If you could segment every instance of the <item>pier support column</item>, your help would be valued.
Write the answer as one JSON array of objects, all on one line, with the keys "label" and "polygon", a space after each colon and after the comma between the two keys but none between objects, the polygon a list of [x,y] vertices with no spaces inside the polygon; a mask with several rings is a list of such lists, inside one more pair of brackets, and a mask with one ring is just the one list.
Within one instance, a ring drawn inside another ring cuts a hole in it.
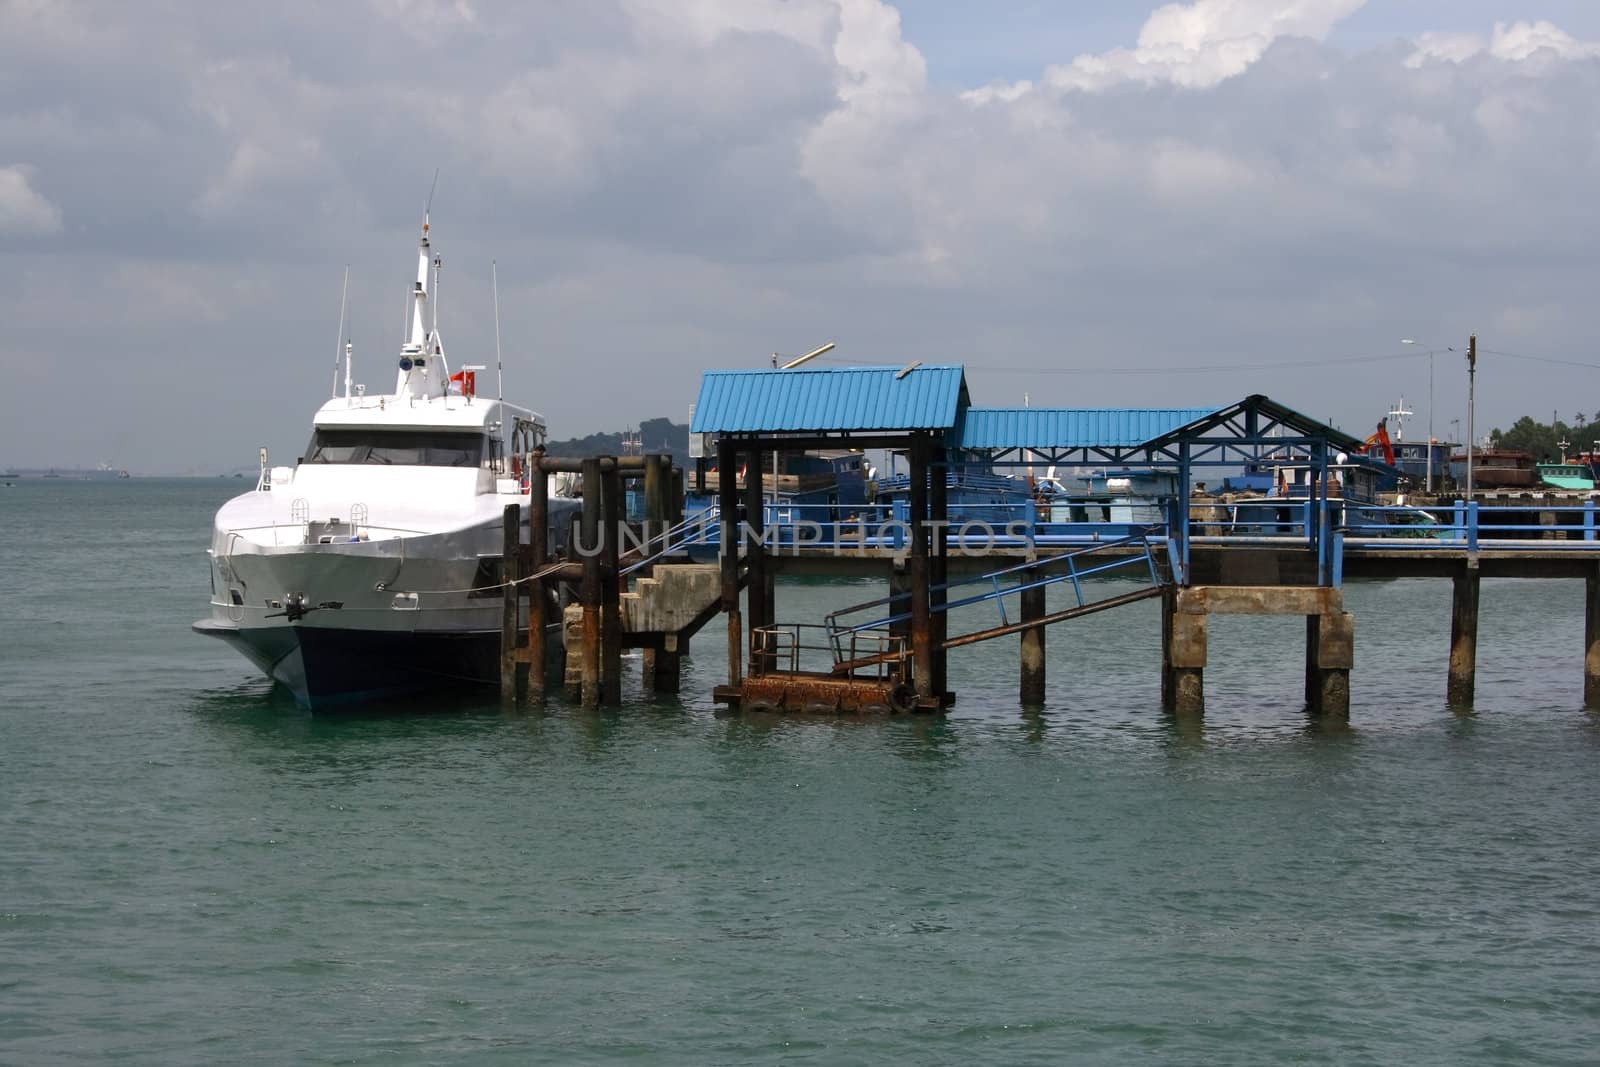
[{"label": "pier support column", "polygon": [[[667,529],[670,505],[670,457],[653,454],[646,457],[643,475],[643,494],[646,541],[659,536]],[[653,543],[647,553],[652,555],[660,549]]]},{"label": "pier support column", "polygon": [[[888,579],[889,602],[887,614],[892,615],[910,612],[910,602],[909,597],[911,589],[909,572],[891,562]],[[909,651],[911,647],[911,627],[909,618],[889,623],[890,635],[904,639],[904,648]]]},{"label": "pier support column", "polygon": [[1203,590],[1181,589],[1176,591],[1167,627],[1168,635],[1166,662],[1169,678],[1169,700],[1167,710],[1180,715],[1198,715],[1204,712],[1204,670],[1207,658],[1207,605]]},{"label": "pier support column", "polygon": [[1304,697],[1307,708],[1313,710],[1317,707],[1319,699],[1319,688],[1317,676],[1318,654],[1321,630],[1321,614],[1314,614],[1305,616],[1306,643],[1305,648]]},{"label": "pier support column", "polygon": [[581,703],[584,708],[597,708],[601,701],[601,604],[602,592],[602,477],[598,457],[583,460],[582,471],[583,495],[578,549],[582,557],[582,577],[580,587],[581,623],[580,658]]},{"label": "pier support column", "polygon": [[1160,680],[1161,706],[1164,711],[1172,711],[1175,705],[1174,680],[1171,660],[1173,621],[1176,610],[1176,589],[1169,586],[1163,590],[1161,605],[1161,675]]},{"label": "pier support column", "polygon": [[[942,702],[949,699],[948,672],[947,668],[948,652],[944,646],[948,636],[947,594],[944,587],[948,580],[948,466],[942,462],[931,469],[929,497],[930,527],[930,617],[932,665],[930,675],[933,694]],[[941,456],[946,454],[941,446],[938,450]]]},{"label": "pier support column", "polygon": [[748,670],[751,677],[769,673],[773,665],[765,636],[758,632],[772,625],[774,612],[770,595],[772,588],[765,555],[765,498],[763,490],[764,451],[752,448],[747,454],[744,497],[744,522],[747,528],[740,533],[746,548],[746,602],[751,645]]},{"label": "pier support column", "polygon": [[626,511],[620,474],[613,459],[608,466],[602,466],[603,516],[602,542],[603,550],[601,576],[601,704],[618,707],[621,703],[621,659],[622,655],[621,584],[619,563],[621,530]]},{"label": "pier support column", "polygon": [[[1045,703],[1046,685],[1046,631],[1044,626],[1034,626],[1020,633],[1020,674],[1019,695],[1023,706],[1036,707]],[[1040,585],[1031,588],[1024,588],[1021,593],[1021,621],[1028,622],[1040,619],[1046,614],[1046,586]],[[1023,572],[1024,584],[1040,581],[1041,576],[1037,570],[1030,569]]]},{"label": "pier support column", "polygon": [[[532,703],[541,704],[545,701],[548,670],[548,647],[547,624],[553,618],[549,613],[549,586],[546,578],[526,583],[521,593],[529,598],[527,637],[529,657],[526,674],[527,696]],[[548,473],[541,469],[544,451],[541,445],[531,453],[529,461],[529,541],[527,559],[530,574],[537,573],[545,567],[549,558],[549,522]]]},{"label": "pier support column", "polygon": [[[502,615],[500,661],[500,694],[503,705],[511,706],[519,702],[523,694],[522,678],[516,653],[519,634],[518,602],[521,588],[517,585],[506,584],[502,589]],[[508,584],[519,578],[518,565],[520,550],[520,504],[507,504],[503,511],[503,541],[499,580]]]},{"label": "pier support column", "polygon": [[1589,710],[1600,710],[1600,567],[1595,567],[1587,573],[1585,582],[1586,608],[1584,695],[1585,708]]},{"label": "pier support column", "polygon": [[731,441],[718,441],[718,489],[720,522],[719,539],[719,561],[721,572],[721,607],[727,618],[728,686],[737,687],[742,681],[742,653],[743,639],[739,592],[739,523],[736,477],[738,452]]},{"label": "pier support column", "polygon": [[908,566],[911,589],[911,640],[914,660],[913,665],[914,683],[918,698],[933,698],[933,643],[930,623],[929,534],[928,484],[930,451],[928,439],[922,435],[912,438],[910,450],[910,476],[908,497],[911,549]]},{"label": "pier support column", "polygon": [[1453,578],[1451,646],[1450,650],[1447,699],[1452,707],[1464,709],[1472,706],[1475,694],[1475,661],[1479,608],[1480,577],[1477,567],[1469,564],[1465,573]]},{"label": "pier support column", "polygon": [[674,635],[669,633],[665,637],[666,647],[659,649],[647,648],[642,651],[642,682],[645,693],[676,694],[680,691],[681,665],[681,653]]},{"label": "pier support column", "polygon": [[1347,719],[1349,714],[1349,675],[1353,665],[1354,615],[1343,611],[1308,617],[1307,706],[1312,714],[1331,719]]}]

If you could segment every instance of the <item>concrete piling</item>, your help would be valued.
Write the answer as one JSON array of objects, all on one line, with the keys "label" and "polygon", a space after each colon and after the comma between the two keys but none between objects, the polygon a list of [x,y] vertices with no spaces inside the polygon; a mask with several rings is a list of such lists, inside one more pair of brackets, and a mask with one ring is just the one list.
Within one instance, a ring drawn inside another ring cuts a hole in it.
[{"label": "concrete piling", "polygon": [[1208,586],[1172,590],[1163,597],[1162,699],[1165,710],[1180,714],[1199,714],[1204,710],[1204,673],[1207,657],[1208,617],[1213,614],[1304,615],[1306,638],[1304,690],[1307,708],[1319,716],[1346,717],[1349,711],[1349,676],[1354,654],[1354,617],[1343,610],[1340,590],[1329,587]]},{"label": "concrete piling", "polygon": [[1169,677],[1169,703],[1166,710],[1179,715],[1198,715],[1204,712],[1204,670],[1206,665],[1208,621],[1203,601],[1186,603],[1182,594],[1190,590],[1180,590],[1177,599],[1177,609],[1170,618],[1167,666]]},{"label": "concrete piling", "polygon": [[1308,625],[1307,706],[1312,714],[1329,719],[1347,719],[1349,714],[1349,675],[1354,663],[1354,615],[1341,611],[1332,611],[1321,615],[1308,616],[1308,620],[1315,620],[1315,626]]}]

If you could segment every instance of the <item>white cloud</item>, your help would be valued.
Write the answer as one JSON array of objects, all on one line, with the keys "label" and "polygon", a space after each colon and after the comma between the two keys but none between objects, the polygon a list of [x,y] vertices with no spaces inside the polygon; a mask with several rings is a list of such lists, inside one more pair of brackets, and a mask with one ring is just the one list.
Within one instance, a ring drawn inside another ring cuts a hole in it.
[{"label": "white cloud", "polygon": [[0,167],[0,234],[27,235],[53,234],[60,231],[62,224],[62,213],[60,208],[35,190],[31,184],[32,168],[20,164]]},{"label": "white cloud", "polygon": [[1188,88],[1207,88],[1246,71],[1279,38],[1294,36],[1323,40],[1335,25],[1364,6],[1367,0],[1196,0],[1187,4],[1170,3],[1154,12],[1142,27],[1136,47],[1077,57],[1070,64],[1048,68],[1044,83],[1058,90],[1098,91],[1129,82],[1144,84],[1169,83]]},{"label": "white cloud", "polygon": [[1496,60],[1522,62],[1544,54],[1561,61],[1569,61],[1600,57],[1600,42],[1582,42],[1548,21],[1496,23],[1490,36],[1463,33],[1441,34],[1424,34],[1419,38],[1415,52],[1407,59],[1407,65],[1415,69],[1431,61],[1461,63],[1484,54]]},{"label": "white cloud", "polygon": [[926,63],[920,52],[902,38],[899,11],[882,0],[838,0],[841,18],[840,28],[832,51],[845,77],[839,93],[846,101],[922,93],[926,85]]},{"label": "white cloud", "polygon": [[[975,395],[991,403],[1025,390],[1068,402],[1063,374],[1030,382],[985,369],[1053,363],[1073,374],[1071,397],[1083,403],[1126,403],[1128,380],[1095,376],[1118,363],[1268,362],[1282,353],[1368,352],[1396,337],[1491,332],[1503,350],[1575,355],[1596,276],[1581,220],[1590,214],[1600,69],[1591,46],[1543,22],[1350,52],[1326,42],[1360,0],[1197,0],[1154,10],[1127,48],[1069,60],[1046,75],[964,96],[943,90],[886,0],[589,0],[583,4],[316,6],[297,1],[253,9],[248,20],[225,4],[151,16],[70,1],[60,31],[0,36],[0,77],[12,91],[0,120],[0,233],[58,233],[50,257],[0,239],[0,265],[35,280],[0,297],[16,352],[120,353],[118,365],[184,348],[204,352],[218,380],[242,379],[289,341],[309,352],[331,335],[341,266],[351,261],[351,314],[358,353],[375,366],[392,346],[411,265],[412,228],[435,167],[442,167],[433,230],[451,271],[445,300],[457,359],[489,352],[488,260],[498,259],[507,338],[537,338],[540,399],[559,407],[558,435],[683,412],[704,366],[745,364],[838,335],[841,356],[868,360],[934,357],[972,364]],[[1321,371],[1194,380],[1136,379],[1137,396],[1151,402],[1220,401],[1255,389],[1360,417],[1418,364],[1396,364],[1376,401],[1354,376]],[[282,416],[327,384],[307,357],[282,394],[205,429],[249,454],[298,443]],[[61,315],[39,293],[83,293],[86,275],[125,302],[144,292],[135,282],[153,270],[148,320],[118,305]],[[0,453],[45,431],[37,413],[0,411]],[[152,424],[181,422],[187,409],[164,392],[137,395]],[[1548,385],[1504,379],[1478,396],[1514,405]],[[239,316],[265,298],[279,317],[270,332],[238,330]],[[603,366],[626,390],[592,389],[593,368]],[[423,34],[409,12],[438,13],[441,25]],[[93,26],[92,62],[69,31]],[[86,416],[112,422],[121,408],[106,402]]]}]

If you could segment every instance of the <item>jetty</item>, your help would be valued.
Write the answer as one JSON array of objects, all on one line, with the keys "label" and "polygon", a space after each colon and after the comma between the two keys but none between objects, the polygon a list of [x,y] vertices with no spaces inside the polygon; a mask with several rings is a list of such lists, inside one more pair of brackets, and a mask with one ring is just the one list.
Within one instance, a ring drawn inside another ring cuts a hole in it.
[{"label": "jetty", "polygon": [[[1473,703],[1482,578],[1582,578],[1585,598],[1585,706],[1600,709],[1600,544],[1596,494],[1543,496],[1530,503],[1461,500],[1419,516],[1415,507],[1357,504],[1345,498],[1336,472],[1365,442],[1263,395],[1197,409],[973,407],[963,366],[912,366],[706,372],[691,427],[717,465],[716,505],[685,514],[685,473],[663,455],[557,459],[534,449],[522,459],[530,480],[527,523],[514,504],[506,509],[501,687],[507,702],[541,701],[554,677],[588,708],[621,703],[623,649],[643,649],[646,688],[676,693],[691,640],[722,618],[727,672],[711,695],[729,708],[814,714],[937,712],[955,703],[946,670],[949,650],[1004,638],[1020,642],[1019,702],[1036,706],[1046,695],[1046,634],[1051,627],[1093,625],[1093,617],[1144,600],[1160,600],[1162,703],[1175,715],[1204,712],[1209,619],[1226,613],[1300,617],[1306,633],[1302,696],[1313,716],[1348,718],[1350,675],[1356,664],[1356,619],[1345,607],[1341,588],[1348,578],[1432,578],[1453,583],[1445,692],[1452,707]],[[1126,514],[1063,522],[1045,506],[951,507],[947,486],[952,458],[975,453],[997,468],[1087,467],[1176,472],[1175,492]],[[766,497],[761,476],[782,453],[825,449],[888,450],[908,460],[907,498],[869,507],[787,505]],[[1291,454],[1311,465],[1303,497],[1263,507],[1195,492],[1203,479]],[[872,577],[883,580],[883,594],[816,619],[785,619],[777,597],[779,575]],[[547,532],[547,479],[572,472],[583,479],[583,517],[558,554]],[[981,604],[994,609],[992,625],[952,633],[952,614]],[[1051,586],[1064,590],[1067,607],[1047,608]]]}]

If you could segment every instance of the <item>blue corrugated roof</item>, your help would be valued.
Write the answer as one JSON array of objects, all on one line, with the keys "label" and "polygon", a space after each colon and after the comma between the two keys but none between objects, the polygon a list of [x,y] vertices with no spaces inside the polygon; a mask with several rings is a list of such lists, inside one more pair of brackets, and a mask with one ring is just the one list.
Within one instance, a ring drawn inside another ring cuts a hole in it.
[{"label": "blue corrugated roof", "polygon": [[727,370],[705,371],[691,427],[693,433],[814,433],[844,431],[952,430],[967,400],[962,366],[920,366],[906,373],[894,367],[827,368],[783,370]]},{"label": "blue corrugated roof", "polygon": [[1217,412],[1219,408],[1172,409],[1168,408],[972,408],[967,410],[958,439],[959,447],[972,449],[1126,447],[1139,445]]}]

